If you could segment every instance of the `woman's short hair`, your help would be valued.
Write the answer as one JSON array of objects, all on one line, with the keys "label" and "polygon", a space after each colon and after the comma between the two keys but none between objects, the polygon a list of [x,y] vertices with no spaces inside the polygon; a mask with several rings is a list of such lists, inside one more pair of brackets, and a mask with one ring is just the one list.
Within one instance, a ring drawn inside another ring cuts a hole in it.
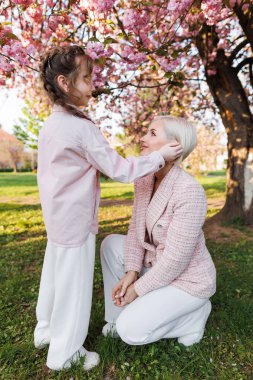
[{"label": "woman's short hair", "polygon": [[174,117],[169,115],[165,115],[159,116],[158,114],[152,121],[159,121],[163,127],[168,139],[171,140],[176,140],[182,145],[183,151],[182,156],[177,161],[178,164],[182,161],[193,151],[197,144],[197,132],[196,128],[193,123],[184,118]]}]

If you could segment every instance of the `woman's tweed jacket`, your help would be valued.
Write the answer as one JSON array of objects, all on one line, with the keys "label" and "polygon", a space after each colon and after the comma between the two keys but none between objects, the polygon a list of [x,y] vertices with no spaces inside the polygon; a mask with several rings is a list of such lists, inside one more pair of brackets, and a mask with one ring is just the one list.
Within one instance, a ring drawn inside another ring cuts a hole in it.
[{"label": "woman's tweed jacket", "polygon": [[200,298],[210,298],[216,291],[216,271],[211,257],[206,247],[202,227],[205,221],[207,206],[205,192],[201,185],[191,176],[185,172],[178,166],[174,165],[162,181],[151,200],[154,182],[154,175],[152,174],[140,179],[135,182],[135,196],[132,217],[126,240],[124,255],[125,272],[132,270],[140,272],[143,266],[152,266],[153,267],[137,280],[134,285],[138,295],[142,296],[151,291],[170,284]]}]

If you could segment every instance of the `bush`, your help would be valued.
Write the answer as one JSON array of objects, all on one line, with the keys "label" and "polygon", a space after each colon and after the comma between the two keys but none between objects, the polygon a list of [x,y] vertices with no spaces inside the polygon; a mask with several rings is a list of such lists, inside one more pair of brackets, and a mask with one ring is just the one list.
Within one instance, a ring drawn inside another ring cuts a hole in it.
[{"label": "bush", "polygon": [[32,172],[32,168],[20,168],[22,169],[18,169],[17,172]]},{"label": "bush", "polygon": [[12,172],[15,170],[12,168],[0,168],[0,172],[9,172],[7,173]]}]

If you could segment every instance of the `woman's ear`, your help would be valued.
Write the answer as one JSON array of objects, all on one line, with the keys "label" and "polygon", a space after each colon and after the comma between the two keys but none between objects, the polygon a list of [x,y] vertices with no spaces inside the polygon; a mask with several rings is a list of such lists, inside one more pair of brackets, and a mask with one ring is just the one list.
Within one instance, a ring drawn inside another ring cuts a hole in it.
[{"label": "woman's ear", "polygon": [[67,80],[65,76],[63,75],[59,75],[57,78],[57,83],[61,90],[65,92],[66,93],[70,92],[69,91],[69,85]]}]

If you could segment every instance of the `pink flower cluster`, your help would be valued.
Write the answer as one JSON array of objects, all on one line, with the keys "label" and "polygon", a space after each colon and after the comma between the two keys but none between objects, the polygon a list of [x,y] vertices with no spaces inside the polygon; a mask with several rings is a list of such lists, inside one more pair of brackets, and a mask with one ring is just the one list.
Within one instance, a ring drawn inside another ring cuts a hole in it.
[{"label": "pink flower cluster", "polygon": [[103,67],[95,66],[94,66],[92,75],[93,79],[94,86],[97,88],[102,88],[104,86],[106,79],[106,78],[107,77],[103,76],[103,72],[104,68]]},{"label": "pink flower cluster", "polygon": [[32,6],[34,7],[29,7],[26,11],[26,15],[27,17],[30,22],[41,23],[43,20],[43,9],[39,6]]},{"label": "pink flower cluster", "polygon": [[201,9],[205,17],[207,25],[213,25],[220,21],[220,20],[224,19],[229,16],[230,11],[229,8],[223,6],[223,1],[221,0],[214,1],[212,0],[202,0],[201,5]]},{"label": "pink flower cluster", "polygon": [[142,53],[135,52],[133,48],[128,45],[125,45],[123,50],[121,54],[124,59],[131,62],[131,63],[139,65],[139,64],[144,62],[146,59],[146,55]]},{"label": "pink flower cluster", "polygon": [[113,49],[110,47],[109,46],[106,50],[103,44],[99,42],[88,42],[86,49],[86,52],[93,60],[98,59],[103,57],[106,58],[110,57],[113,53]]},{"label": "pink flower cluster", "polygon": [[33,4],[33,0],[12,0],[12,4],[13,3],[16,5],[21,5],[25,7],[27,7],[32,4]]},{"label": "pink flower cluster", "polygon": [[28,58],[27,49],[23,47],[20,41],[15,41],[13,44],[9,45],[7,45],[7,44],[2,47],[1,52],[6,56],[15,59],[15,61],[22,65],[27,65],[29,62]]},{"label": "pink flower cluster", "polygon": [[188,10],[191,5],[192,5],[193,1],[194,0],[170,0],[168,6],[168,10],[177,14],[181,14]]},{"label": "pink flower cluster", "polygon": [[48,24],[49,28],[55,32],[58,29],[59,25],[68,25],[68,28],[73,27],[73,23],[70,18],[69,15],[65,14],[61,14],[63,15],[54,15],[50,16],[48,20]]},{"label": "pink flower cluster", "polygon": [[8,72],[12,71],[13,67],[13,66],[9,61],[8,59],[1,55],[0,56],[0,73],[3,74],[4,72]]},{"label": "pink flower cluster", "polygon": [[100,13],[105,13],[111,10],[112,9],[115,2],[115,0],[80,0],[80,6],[88,10],[94,11]]},{"label": "pink flower cluster", "polygon": [[163,70],[166,72],[174,71],[179,69],[180,67],[180,59],[169,60],[168,58],[164,57],[159,57],[158,56],[157,61]]},{"label": "pink flower cluster", "polygon": [[129,31],[139,31],[146,28],[150,20],[150,17],[148,13],[144,10],[143,10],[130,9],[125,12],[123,19],[123,24],[125,29]]}]

